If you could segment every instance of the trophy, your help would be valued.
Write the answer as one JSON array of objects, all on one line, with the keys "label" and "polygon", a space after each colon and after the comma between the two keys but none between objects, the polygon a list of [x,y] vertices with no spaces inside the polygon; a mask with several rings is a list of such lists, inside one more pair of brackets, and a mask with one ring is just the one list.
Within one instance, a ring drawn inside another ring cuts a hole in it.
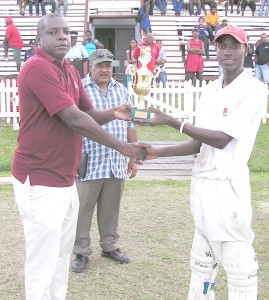
[{"label": "trophy", "polygon": [[130,115],[131,119],[151,119],[151,111],[147,107],[145,99],[144,101],[144,96],[148,95],[150,91],[153,86],[154,79],[158,76],[160,72],[160,68],[155,68],[154,74],[147,68],[147,64],[151,61],[151,48],[146,46],[139,46],[140,50],[140,55],[138,59],[142,66],[140,69],[136,69],[133,65],[129,64],[128,68],[130,72],[132,81],[131,85],[136,95],[138,95],[138,106],[131,109]]}]

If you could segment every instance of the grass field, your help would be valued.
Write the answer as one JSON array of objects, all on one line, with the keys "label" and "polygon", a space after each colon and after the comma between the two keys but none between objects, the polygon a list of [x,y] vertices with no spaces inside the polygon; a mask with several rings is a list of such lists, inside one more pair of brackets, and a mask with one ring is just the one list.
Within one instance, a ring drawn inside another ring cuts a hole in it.
[{"label": "grass field", "polygon": [[[119,246],[132,258],[129,265],[120,265],[100,256],[96,220],[93,221],[92,235],[92,244],[94,252],[90,259],[90,264],[84,273],[78,274],[70,273],[69,287],[67,300],[82,300],[87,299],[105,300],[130,299],[153,300],[157,299],[166,300],[185,300],[187,296],[190,275],[189,264],[189,254],[193,233],[193,224],[189,208],[189,181],[143,181],[127,180],[121,207],[119,230],[121,235]],[[268,153],[269,125],[263,125],[260,130],[250,163],[253,203],[253,227],[256,237],[254,244],[259,259],[259,300],[268,300],[269,272],[269,253],[268,249],[269,231],[269,157]],[[24,246],[22,228],[11,186],[0,186],[0,227],[2,228],[0,240],[0,300],[18,300],[23,299],[23,280]],[[0,175],[10,175],[10,167],[12,154],[15,146],[16,132],[4,126],[0,129]],[[140,140],[148,141],[161,140],[179,140],[185,138],[176,131],[170,130],[166,127],[152,128],[139,128]],[[227,300],[226,279],[221,267],[216,286],[216,300]]]}]

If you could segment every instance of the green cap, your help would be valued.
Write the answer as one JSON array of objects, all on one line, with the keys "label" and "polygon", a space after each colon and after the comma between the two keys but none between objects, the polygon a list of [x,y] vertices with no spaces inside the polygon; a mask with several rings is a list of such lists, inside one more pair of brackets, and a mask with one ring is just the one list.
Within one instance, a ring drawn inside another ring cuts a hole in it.
[{"label": "green cap", "polygon": [[105,49],[98,49],[92,53],[90,57],[90,63],[97,64],[103,62],[112,62],[113,60],[113,55],[109,50]]}]

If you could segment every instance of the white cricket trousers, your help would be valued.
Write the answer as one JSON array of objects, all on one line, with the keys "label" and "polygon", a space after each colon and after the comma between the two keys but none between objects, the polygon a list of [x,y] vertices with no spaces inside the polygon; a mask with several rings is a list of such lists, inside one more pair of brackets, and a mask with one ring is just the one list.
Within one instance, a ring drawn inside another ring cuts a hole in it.
[{"label": "white cricket trousers", "polygon": [[68,284],[69,263],[75,239],[79,202],[75,183],[73,186],[60,188],[35,185],[30,187],[29,177],[24,184],[23,184],[13,177],[13,184],[15,197],[22,221],[24,230],[26,255],[25,266],[25,288],[26,300],[65,300]]}]

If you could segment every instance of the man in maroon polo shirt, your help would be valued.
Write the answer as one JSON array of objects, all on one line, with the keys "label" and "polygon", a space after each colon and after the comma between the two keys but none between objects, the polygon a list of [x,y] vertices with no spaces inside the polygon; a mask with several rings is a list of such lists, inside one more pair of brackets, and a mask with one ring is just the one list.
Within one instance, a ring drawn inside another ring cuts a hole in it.
[{"label": "man in maroon polo shirt", "polygon": [[[146,37],[144,42],[140,43],[134,51],[134,55],[133,53],[134,58],[138,59],[140,55],[140,48],[138,47],[145,46],[150,47],[151,56],[151,60],[148,64],[147,67],[153,74],[156,66],[156,60],[158,59],[159,55],[160,49],[157,43],[154,42],[154,35],[151,33],[147,33]],[[142,66],[140,62],[138,60],[138,70]]]},{"label": "man in maroon polo shirt", "polygon": [[14,193],[23,224],[26,244],[25,281],[26,300],[64,300],[66,295],[68,280],[68,270],[75,237],[79,203],[76,187],[74,183],[81,155],[81,135],[115,149],[123,154],[140,160],[144,158],[144,151],[136,146],[123,142],[105,131],[97,123],[103,124],[115,119],[128,119],[130,106],[125,105],[109,110],[98,110],[94,108],[82,86],[80,76],[77,70],[64,58],[70,47],[70,29],[63,16],[56,14],[48,14],[39,21],[37,29],[37,41],[40,47],[36,50],[36,54],[26,61],[18,77],[18,85],[20,104],[20,127],[18,139],[18,145],[14,155],[12,169]]},{"label": "man in maroon polo shirt", "polygon": [[20,71],[21,63],[21,50],[23,46],[23,41],[18,30],[14,24],[13,25],[13,21],[11,17],[7,17],[5,20],[6,24],[7,27],[3,44],[5,54],[2,60],[8,61],[9,60],[8,56],[8,52],[9,48],[12,48],[15,62],[16,62],[18,72]]}]

